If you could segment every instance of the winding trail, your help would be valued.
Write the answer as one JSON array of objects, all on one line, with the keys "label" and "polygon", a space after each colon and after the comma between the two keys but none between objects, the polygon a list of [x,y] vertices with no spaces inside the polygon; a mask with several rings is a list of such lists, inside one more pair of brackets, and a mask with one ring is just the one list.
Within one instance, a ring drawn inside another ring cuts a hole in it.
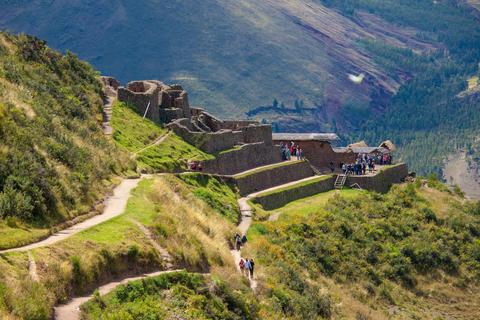
[{"label": "winding trail", "polygon": [[[75,298],[71,300],[66,304],[58,306],[54,308],[54,320],[80,320],[81,314],[80,306],[88,301],[95,296],[91,294],[89,295]],[[164,271],[159,271],[138,276],[125,278],[115,281],[113,281],[98,288],[100,295],[105,295],[109,293],[121,285],[127,284],[129,282],[143,279],[157,276],[168,273],[183,271],[184,270],[168,270]]]},{"label": "winding trail", "polygon": [[[253,193],[245,197],[239,199],[238,202],[241,214],[241,218],[237,228],[241,235],[246,234],[251,226],[253,217],[253,210],[248,201],[263,193],[268,192],[287,187],[304,182],[310,180],[318,178],[320,176],[316,175],[314,176],[292,182],[276,186],[268,189]],[[234,259],[237,270],[240,271],[239,264],[241,257],[241,250],[239,251],[234,249],[230,251]],[[258,285],[257,280],[249,278],[250,286],[255,293]],[[275,214],[268,218],[271,221],[276,221],[280,214]]]},{"label": "winding trail", "polygon": [[154,141],[154,142],[147,146],[135,152],[131,155],[131,159],[135,158],[138,154],[148,149],[158,145],[162,143],[167,137],[171,135],[171,132],[167,132],[167,133],[161,136]]},{"label": "winding trail", "polygon": [[22,252],[51,245],[68,238],[73,235],[111,219],[123,213],[126,207],[127,202],[130,197],[130,193],[138,184],[143,177],[142,178],[132,179],[125,179],[113,190],[113,195],[107,198],[105,202],[105,206],[102,214],[93,217],[56,233],[41,241],[20,247],[3,250],[0,251],[0,253],[18,252]]},{"label": "winding trail", "polygon": [[28,258],[29,266],[28,264],[29,274],[30,278],[35,282],[39,282],[39,278],[37,272],[37,268],[35,260],[33,256],[29,250],[28,254]]}]

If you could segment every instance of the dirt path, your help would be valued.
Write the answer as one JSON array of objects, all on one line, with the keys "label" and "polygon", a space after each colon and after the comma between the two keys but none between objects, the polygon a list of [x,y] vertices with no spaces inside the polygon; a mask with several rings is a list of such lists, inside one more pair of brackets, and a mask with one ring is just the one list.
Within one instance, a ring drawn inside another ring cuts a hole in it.
[{"label": "dirt path", "polygon": [[136,179],[126,179],[114,189],[114,193],[105,202],[105,207],[102,214],[93,217],[84,221],[64,230],[60,231],[41,241],[21,247],[4,250],[0,251],[0,253],[17,252],[28,251],[33,249],[50,245],[66,239],[71,236],[92,227],[111,219],[121,214],[125,210],[127,202],[130,196],[130,192],[136,187],[142,178],[138,178]]},{"label": "dirt path", "polygon": [[151,231],[145,226],[139,222],[135,221],[136,224],[141,230],[149,240],[151,244],[160,255],[163,261],[165,261],[166,265],[165,264],[166,269],[171,270],[173,267],[173,260],[171,256],[167,250],[161,246],[159,245]]},{"label": "dirt path", "polygon": [[[81,297],[74,298],[64,305],[60,305],[54,308],[54,320],[80,320],[81,313],[80,306],[88,301],[93,298],[93,294]],[[127,283],[133,281],[158,276],[162,274],[174,272],[183,271],[184,270],[168,270],[166,271],[161,271],[145,274],[138,276],[126,278],[108,283],[98,288],[100,295],[105,295],[109,293],[115,289],[119,286]]]},{"label": "dirt path", "polygon": [[37,272],[37,268],[36,263],[33,256],[29,250],[28,254],[28,258],[29,266],[28,264],[29,274],[30,278],[35,282],[39,282],[39,278]]},{"label": "dirt path", "polygon": [[[247,233],[252,223],[253,215],[253,208],[249,205],[248,200],[254,198],[260,194],[266,192],[272,191],[300,183],[306,181],[318,178],[320,176],[313,176],[300,180],[281,185],[275,187],[251,194],[238,200],[238,204],[240,209],[241,215],[241,219],[237,227],[240,235],[248,234]],[[234,259],[237,270],[240,271],[239,264],[241,257],[241,251],[231,250],[231,253]],[[253,279],[249,279],[251,288],[255,292],[258,285],[257,280]],[[271,221],[276,221],[280,214],[274,214],[268,219]]]},{"label": "dirt path", "polygon": [[140,153],[148,149],[158,145],[162,143],[162,142],[172,133],[168,132],[167,133],[156,139],[154,142],[147,146],[133,153],[131,157],[132,159],[134,158]]}]

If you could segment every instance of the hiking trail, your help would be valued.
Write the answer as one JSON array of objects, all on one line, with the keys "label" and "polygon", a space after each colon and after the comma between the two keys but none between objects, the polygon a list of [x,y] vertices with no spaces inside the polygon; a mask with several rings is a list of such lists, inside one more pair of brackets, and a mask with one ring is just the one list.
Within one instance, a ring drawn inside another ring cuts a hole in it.
[{"label": "hiking trail", "polygon": [[[238,200],[238,204],[240,209],[241,217],[239,224],[238,223],[237,228],[241,235],[246,235],[252,223],[253,210],[248,201],[263,193],[272,191],[284,188],[293,185],[306,181],[318,178],[319,176],[316,175],[311,177],[280,185],[264,190],[257,192],[251,194]],[[236,250],[234,249],[230,251],[234,259],[237,270],[240,272],[239,262],[242,257],[241,250]],[[258,285],[257,280],[249,278],[250,286],[255,293]],[[273,214],[269,219],[269,221],[276,221],[280,214]]]},{"label": "hiking trail", "polygon": [[105,206],[102,213],[68,228],[55,233],[43,240],[27,245],[11,249],[1,250],[0,253],[18,252],[22,252],[51,245],[68,238],[80,232],[109,220],[123,213],[126,207],[127,202],[130,197],[130,193],[138,184],[144,176],[140,178],[132,179],[124,179],[113,191],[113,195],[109,197],[105,200]]},{"label": "hiking trail", "polygon": [[167,133],[157,138],[154,142],[143,148],[133,153],[130,158],[133,159],[140,153],[148,149],[163,143],[164,140],[170,136],[171,132],[167,132]]},{"label": "hiking trail", "polygon": [[[78,297],[71,299],[67,304],[59,305],[54,308],[54,320],[81,320],[81,313],[80,306],[88,301],[94,297],[93,293],[86,296]],[[121,285],[127,284],[129,282],[143,279],[157,276],[168,273],[183,271],[184,270],[171,270],[159,271],[151,273],[144,274],[140,276],[130,277],[125,278],[111,282],[102,286],[97,289],[101,296],[103,296],[111,292]]]}]

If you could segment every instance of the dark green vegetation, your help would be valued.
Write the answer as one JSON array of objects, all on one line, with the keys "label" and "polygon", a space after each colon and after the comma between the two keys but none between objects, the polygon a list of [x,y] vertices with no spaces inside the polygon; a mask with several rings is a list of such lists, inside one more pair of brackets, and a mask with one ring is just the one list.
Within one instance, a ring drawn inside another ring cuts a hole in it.
[{"label": "dark green vegetation", "polygon": [[100,126],[101,116],[101,86],[96,78],[97,74],[91,66],[69,53],[64,56],[48,48],[43,41],[27,36],[12,36],[0,32],[0,233],[11,232],[8,237],[1,235],[0,248],[21,244],[43,235],[47,231],[29,231],[29,228],[47,227],[88,212],[96,201],[112,186],[111,176],[120,174],[128,168],[128,157],[104,136]]},{"label": "dark green vegetation", "polygon": [[140,281],[136,281],[120,287],[105,297],[98,297],[82,307],[86,319],[168,319],[172,318],[191,319],[226,319],[236,320],[257,319],[256,315],[245,295],[232,290],[227,283],[199,274],[193,274],[185,272],[177,272],[162,275],[154,278],[150,278]]},{"label": "dark green vegetation", "polygon": [[399,49],[388,45],[381,41],[364,41],[363,46],[375,57],[375,61],[396,78],[405,77],[413,79],[405,84],[391,100],[384,114],[365,125],[357,136],[376,143],[387,137],[391,139],[401,147],[400,154],[413,170],[423,174],[432,173],[442,174],[443,162],[447,156],[459,149],[469,150],[471,154],[478,152],[476,138],[480,130],[480,95],[476,94],[461,96],[456,96],[467,88],[467,79],[479,73],[480,53],[480,20],[472,14],[473,8],[457,4],[461,1],[439,1],[434,4],[430,1],[402,1],[388,0],[384,1],[370,0],[355,1],[351,0],[322,0],[328,5],[341,11],[346,15],[356,17],[360,12],[365,11],[377,15],[394,24],[416,28],[423,38],[431,42],[441,43],[442,47],[430,54],[419,55],[407,49]]},{"label": "dark green vegetation", "polygon": [[144,119],[132,109],[123,103],[116,102],[113,107],[112,126],[114,130],[113,137],[117,144],[133,154],[132,156],[137,160],[138,168],[143,171],[152,172],[172,172],[183,171],[187,169],[189,160],[193,160],[197,161],[202,160],[212,159],[213,156],[205,153],[193,146],[189,144],[173,133],[167,133],[166,129],[148,119]]},{"label": "dark green vegetation", "polygon": [[[312,319],[315,314],[336,318],[342,315],[351,318],[362,315],[384,318],[381,314],[387,310],[389,305],[401,306],[401,317],[431,318],[435,310],[444,310],[454,318],[464,315],[471,320],[478,316],[478,300],[474,306],[441,306],[442,296],[458,297],[463,294],[468,304],[475,300],[472,296],[478,295],[480,280],[480,204],[464,204],[461,199],[445,191],[439,191],[431,187],[447,190],[439,181],[431,180],[427,189],[414,184],[396,186],[386,195],[359,193],[355,196],[331,195],[325,205],[317,206],[321,202],[325,202],[325,197],[300,200],[279,211],[289,216],[274,222],[257,223],[249,232],[250,246],[247,255],[256,257],[257,263],[265,268],[259,276],[266,280],[263,296],[269,309],[279,311],[280,317]],[[344,306],[339,308],[335,306],[340,300]]]}]

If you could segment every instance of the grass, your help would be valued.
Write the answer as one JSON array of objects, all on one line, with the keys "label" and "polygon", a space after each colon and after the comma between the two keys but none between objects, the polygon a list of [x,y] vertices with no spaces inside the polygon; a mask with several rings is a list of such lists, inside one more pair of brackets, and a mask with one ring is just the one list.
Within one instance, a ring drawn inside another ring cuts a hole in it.
[{"label": "grass", "polygon": [[207,203],[230,221],[236,223],[240,215],[240,213],[237,201],[238,193],[235,187],[227,184],[217,177],[198,173],[187,173],[178,175],[181,180],[191,187],[194,194],[200,199]]},{"label": "grass", "polygon": [[480,295],[480,236],[478,232],[480,225],[478,204],[468,203],[459,197],[447,192],[429,188],[422,188],[413,184],[396,185],[385,195],[355,190],[334,191],[299,200],[271,212],[280,214],[278,221],[256,222],[248,232],[249,243],[241,254],[257,258],[257,276],[263,287],[259,290],[262,309],[260,313],[269,315],[268,319],[280,318],[285,319],[313,318],[319,314],[326,318],[389,319],[392,306],[398,306],[398,318],[432,318],[441,311],[444,317],[478,319],[479,301],[474,297]]},{"label": "grass", "polygon": [[159,138],[167,134],[167,130],[159,125],[148,119],[144,119],[125,103],[115,102],[113,107],[112,126],[114,129],[114,139],[118,145],[133,153],[139,152],[135,156],[138,168],[143,171],[150,172],[178,172],[188,169],[188,161],[193,160],[199,161],[213,159],[213,155],[208,154],[189,144],[173,133],[169,133],[163,142],[157,145],[146,148],[151,145]]},{"label": "grass", "polygon": [[263,217],[267,217],[275,214],[279,216],[279,220],[289,220],[292,218],[300,216],[308,216],[317,212],[321,208],[333,197],[339,194],[343,197],[348,199],[352,199],[362,194],[366,193],[366,191],[350,189],[346,189],[342,190],[332,190],[309,197],[294,201],[280,208],[272,210],[264,210],[259,204],[252,203],[255,209],[256,215],[259,215]]},{"label": "grass", "polygon": [[50,319],[50,310],[56,301],[64,301],[72,294],[83,294],[99,283],[121,274],[135,274],[163,268],[161,259],[149,240],[138,226],[138,221],[151,230],[157,242],[171,254],[175,267],[186,268],[192,271],[209,271],[224,279],[228,279],[236,289],[246,288],[234,272],[229,249],[229,240],[234,232],[234,225],[193,194],[190,187],[174,176],[163,176],[141,181],[138,187],[133,191],[125,212],[111,220],[79,233],[63,241],[50,246],[33,250],[37,265],[40,283],[33,283],[28,276],[28,261],[26,253],[11,253],[2,255],[0,259],[0,289],[4,291],[0,299],[0,314],[12,314],[21,319]]},{"label": "grass", "polygon": [[256,319],[256,309],[252,308],[251,297],[247,294],[233,290],[225,283],[218,279],[213,279],[209,276],[184,272],[176,272],[161,275],[153,278],[132,282],[127,285],[121,286],[111,293],[103,297],[97,297],[82,307],[83,319],[175,319],[229,319],[233,320],[248,319]]},{"label": "grass", "polygon": [[16,224],[12,227],[8,226],[8,224],[2,221],[0,224],[0,249],[6,249],[20,246],[24,245],[41,240],[50,234],[50,230],[46,228],[41,229],[28,227],[29,226],[21,226]]},{"label": "grass", "polygon": [[178,136],[172,133],[170,133],[168,137],[161,143],[137,154],[137,160],[140,168],[149,172],[176,172],[188,170],[188,161],[200,161],[213,159],[214,156],[206,153],[191,145],[186,142]]},{"label": "grass", "polygon": [[105,137],[101,129],[101,84],[94,69],[70,53],[64,55],[51,49],[41,40],[25,35],[16,36],[0,32],[0,124],[0,230],[0,248],[14,247],[33,242],[47,235],[54,227],[74,218],[91,212],[92,207],[110,191],[113,178],[127,172],[132,165],[126,153]]},{"label": "grass", "polygon": [[132,153],[138,151],[154,142],[158,138],[166,134],[167,130],[148,119],[144,119],[130,107],[123,103],[117,101],[113,104],[112,113],[111,124],[114,129],[113,139],[121,146]]},{"label": "grass", "polygon": [[274,164],[262,167],[249,171],[248,172],[235,175],[234,176],[235,179],[241,179],[258,173],[271,170],[275,168],[276,168],[293,165],[302,161],[303,160],[296,160],[294,161],[287,161]]},{"label": "grass", "polygon": [[325,175],[327,176],[320,176],[316,178],[311,179],[295,184],[269,191],[259,193],[257,196],[258,197],[266,196],[283,192],[287,190],[290,190],[295,189],[299,187],[308,185],[312,184],[329,179],[333,176],[330,175]]}]

